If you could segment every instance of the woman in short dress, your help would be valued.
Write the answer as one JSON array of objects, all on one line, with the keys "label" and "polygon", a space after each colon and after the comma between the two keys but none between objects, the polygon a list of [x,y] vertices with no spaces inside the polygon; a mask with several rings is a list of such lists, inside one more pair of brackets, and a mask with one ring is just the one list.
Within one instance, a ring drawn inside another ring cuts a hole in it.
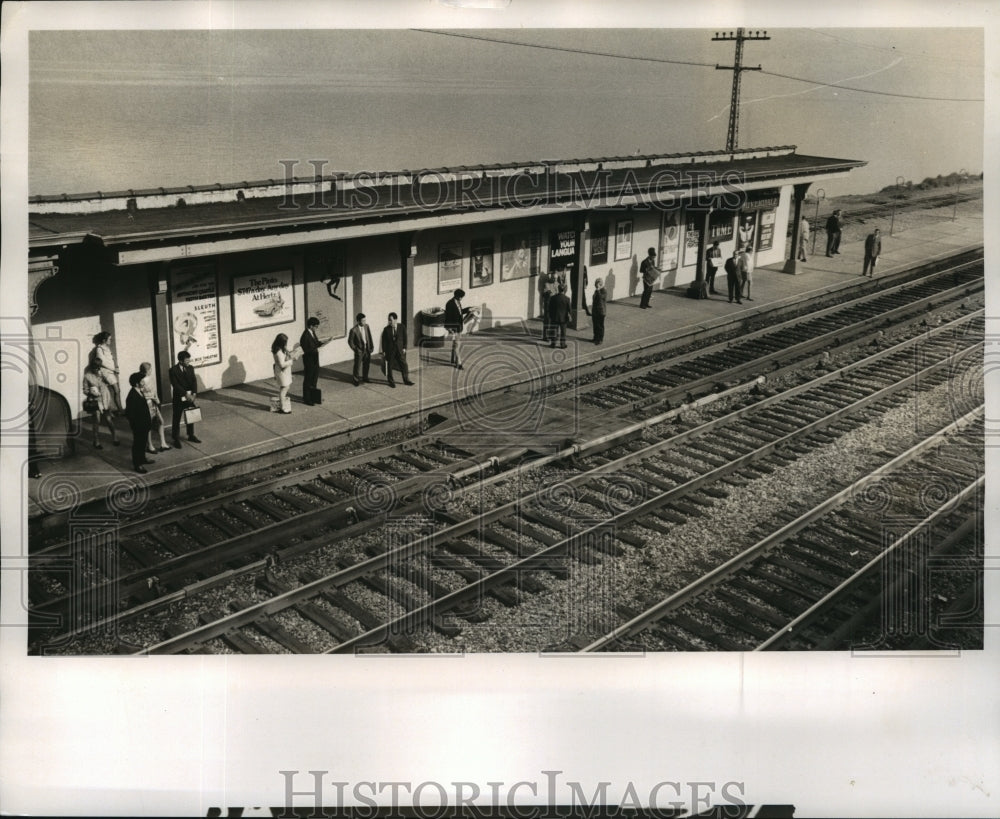
[{"label": "woman in short dress", "polygon": [[[274,359],[273,367],[275,380],[279,394],[278,408],[274,411],[289,415],[291,411],[290,405],[289,390],[292,383],[292,366],[295,356],[295,350],[290,352],[287,347],[288,336],[282,333],[276,336],[271,348]],[[299,349],[297,344],[295,349]]]},{"label": "woman in short dress", "polygon": [[117,447],[120,443],[110,417],[110,396],[107,384],[101,372],[101,364],[97,361],[92,361],[87,367],[84,373],[82,389],[84,397],[84,411],[91,415],[93,422],[93,445],[95,449],[103,449],[98,439],[98,434],[100,423],[104,423],[110,431],[113,444]]},{"label": "woman in short dress", "polygon": [[90,363],[97,363],[101,377],[105,382],[109,396],[108,411],[123,412],[118,383],[118,368],[111,350],[110,344],[112,336],[109,332],[103,331],[95,335],[92,339],[94,347],[90,352]]},{"label": "woman in short dress", "polygon": [[[148,438],[146,451],[150,454],[162,453],[170,450],[165,441],[164,424],[160,408],[160,402],[155,388],[151,362],[144,362],[139,366],[143,377],[137,388],[140,393],[146,400],[149,405],[152,425]],[[160,445],[158,451],[155,445],[154,435],[158,432],[160,440]]]}]

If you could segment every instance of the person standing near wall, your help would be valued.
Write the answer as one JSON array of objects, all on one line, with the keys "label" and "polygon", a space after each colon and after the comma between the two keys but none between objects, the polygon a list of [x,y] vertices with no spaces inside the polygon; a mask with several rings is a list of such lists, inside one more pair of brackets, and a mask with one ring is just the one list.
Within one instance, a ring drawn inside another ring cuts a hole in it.
[{"label": "person standing near wall", "polygon": [[[197,383],[195,369],[187,363],[192,356],[185,350],[181,350],[177,355],[177,364],[170,368],[169,375],[172,388],[172,443],[175,448],[181,448],[179,437],[179,431],[182,415],[186,409],[194,407],[197,393]],[[194,424],[189,422],[186,426],[187,440],[193,443],[202,443],[195,433]]]},{"label": "person standing near wall", "polygon": [[748,301],[753,300],[750,294],[751,292],[753,268],[753,261],[750,249],[745,246],[740,252],[738,258],[738,268],[740,275],[740,281],[741,293],[745,288],[745,296]]},{"label": "person standing near wall", "polygon": [[299,348],[297,344],[291,352],[287,348],[288,338],[286,334],[279,333],[272,344],[271,349],[274,361],[273,369],[276,385],[278,389],[278,412],[282,414],[291,414],[291,407],[289,393],[292,382],[292,364]]},{"label": "person standing near wall", "polygon": [[92,416],[93,424],[93,447],[98,450],[103,448],[98,439],[99,426],[103,422],[108,428],[115,446],[119,445],[117,434],[110,418],[110,394],[108,386],[101,373],[101,365],[96,359],[88,363],[84,373],[82,386],[84,398],[83,410]]},{"label": "person standing near wall", "polygon": [[414,385],[409,376],[408,367],[406,361],[406,329],[404,325],[398,323],[398,315],[392,311],[388,316],[388,323],[382,332],[380,340],[380,352],[383,358],[386,378],[390,387],[395,388],[395,383],[393,379],[393,369],[397,369],[401,372],[404,385]]},{"label": "person standing near wall", "polygon": [[154,455],[157,451],[154,441],[154,432],[158,432],[160,443],[159,452],[164,452],[169,450],[165,440],[164,420],[160,411],[160,402],[156,393],[155,380],[152,376],[152,364],[148,362],[142,362],[139,371],[143,376],[138,387],[139,392],[143,395],[147,402],[151,419],[151,429],[148,435],[148,443],[147,452]]},{"label": "person standing near wall", "polygon": [[366,317],[364,313],[358,313],[356,317],[356,323],[348,335],[348,345],[354,354],[353,377],[353,385],[357,387],[362,379],[366,383],[370,383],[369,375],[371,359],[374,346],[370,329],[366,323]]},{"label": "person standing near wall", "polygon": [[109,412],[123,412],[118,382],[119,371],[110,347],[112,336],[109,332],[103,331],[95,335],[92,340],[95,347],[90,351],[90,361],[98,364],[101,377],[105,381],[110,395]]},{"label": "person standing near wall", "polygon": [[604,342],[605,330],[606,304],[606,292],[604,288],[602,279],[598,278],[594,284],[595,288],[591,300],[591,313],[593,329],[593,344],[598,345]]},{"label": "person standing near wall", "polygon": [[826,222],[827,242],[826,256],[831,257],[836,254],[839,254],[839,247],[842,229],[841,210],[836,208]]},{"label": "person standing near wall", "polygon": [[454,291],[453,296],[445,305],[445,327],[452,339],[451,363],[458,371],[463,369],[460,349],[461,345],[460,340],[464,327],[464,318],[465,314],[461,303],[466,294],[460,287]]},{"label": "person standing near wall", "polygon": [[715,287],[715,278],[722,259],[722,252],[718,241],[714,241],[712,245],[706,253],[706,282],[710,294],[717,294]]},{"label": "person standing near wall", "polygon": [[566,328],[570,318],[571,310],[571,304],[566,292],[566,286],[560,283],[557,294],[550,299],[549,307],[550,313],[549,319],[552,327],[551,347],[555,348],[558,336],[559,347],[564,349],[567,347],[566,340]]},{"label": "person standing near wall", "polygon": [[310,317],[307,322],[307,326],[301,335],[299,345],[302,349],[303,359],[303,403],[310,406],[319,403],[318,379],[319,375],[319,348],[327,343],[330,339],[319,339],[317,329],[320,324],[319,318]]},{"label": "person standing near wall", "polygon": [[862,276],[867,275],[873,277],[877,261],[881,251],[881,243],[880,232],[877,228],[865,238],[865,254],[863,271]]},{"label": "person standing near wall", "polygon": [[129,375],[129,383],[131,388],[127,396],[125,413],[131,429],[133,438],[131,452],[133,468],[139,473],[146,474],[145,465],[152,464],[152,460],[146,457],[145,451],[151,429],[151,418],[149,404],[140,391],[139,386],[144,377],[142,372],[136,372]]},{"label": "person standing near wall", "polygon": [[655,284],[662,272],[655,264],[656,252],[654,248],[649,248],[647,258],[643,260],[640,268],[643,284],[643,291],[640,303],[640,308],[645,309],[649,308],[651,295]]},{"label": "person standing near wall", "polygon": [[807,218],[803,216],[800,221],[799,236],[799,242],[797,255],[797,259],[804,262],[807,261],[806,249],[810,236],[810,224]]},{"label": "person standing near wall", "polygon": [[731,304],[735,299],[738,304],[742,304],[741,294],[742,290],[738,259],[739,253],[738,249],[734,248],[732,255],[729,259],[727,259],[724,266],[726,271],[727,277],[728,300]]}]

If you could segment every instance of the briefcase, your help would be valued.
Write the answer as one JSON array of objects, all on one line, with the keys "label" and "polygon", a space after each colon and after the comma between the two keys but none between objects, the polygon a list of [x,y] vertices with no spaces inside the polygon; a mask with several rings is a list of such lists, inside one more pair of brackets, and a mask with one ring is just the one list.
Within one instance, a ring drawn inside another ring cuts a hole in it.
[{"label": "briefcase", "polygon": [[313,404],[320,405],[322,402],[322,391],[318,388],[309,388],[309,399]]},{"label": "briefcase", "polygon": [[183,411],[183,420],[186,425],[192,425],[201,421],[202,417],[201,411],[199,407],[189,407]]}]

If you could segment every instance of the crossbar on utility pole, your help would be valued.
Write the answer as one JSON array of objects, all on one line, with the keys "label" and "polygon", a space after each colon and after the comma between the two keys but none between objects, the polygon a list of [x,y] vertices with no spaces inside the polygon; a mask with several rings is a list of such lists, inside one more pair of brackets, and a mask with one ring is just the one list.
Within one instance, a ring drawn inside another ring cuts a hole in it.
[{"label": "crossbar on utility pole", "polygon": [[739,103],[741,80],[742,71],[754,70],[758,71],[762,70],[760,65],[754,67],[742,66],[743,43],[748,40],[771,40],[766,31],[757,31],[747,34],[743,28],[738,28],[735,34],[732,32],[720,34],[717,31],[713,41],[736,41],[736,46],[734,62],[734,66],[726,66],[716,65],[716,70],[729,70],[734,71],[728,133],[726,150],[731,152],[737,150],[738,142]]}]

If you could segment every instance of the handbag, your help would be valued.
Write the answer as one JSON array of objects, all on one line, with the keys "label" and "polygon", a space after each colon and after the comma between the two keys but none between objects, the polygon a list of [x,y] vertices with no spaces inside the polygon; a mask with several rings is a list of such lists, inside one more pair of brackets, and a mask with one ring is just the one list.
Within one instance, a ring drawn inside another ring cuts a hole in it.
[{"label": "handbag", "polygon": [[94,413],[98,412],[100,407],[99,400],[94,397],[86,397],[83,402],[83,411],[89,413]]},{"label": "handbag", "polygon": [[201,421],[202,417],[200,408],[196,406],[192,406],[183,411],[183,420],[186,425],[191,425]]}]

